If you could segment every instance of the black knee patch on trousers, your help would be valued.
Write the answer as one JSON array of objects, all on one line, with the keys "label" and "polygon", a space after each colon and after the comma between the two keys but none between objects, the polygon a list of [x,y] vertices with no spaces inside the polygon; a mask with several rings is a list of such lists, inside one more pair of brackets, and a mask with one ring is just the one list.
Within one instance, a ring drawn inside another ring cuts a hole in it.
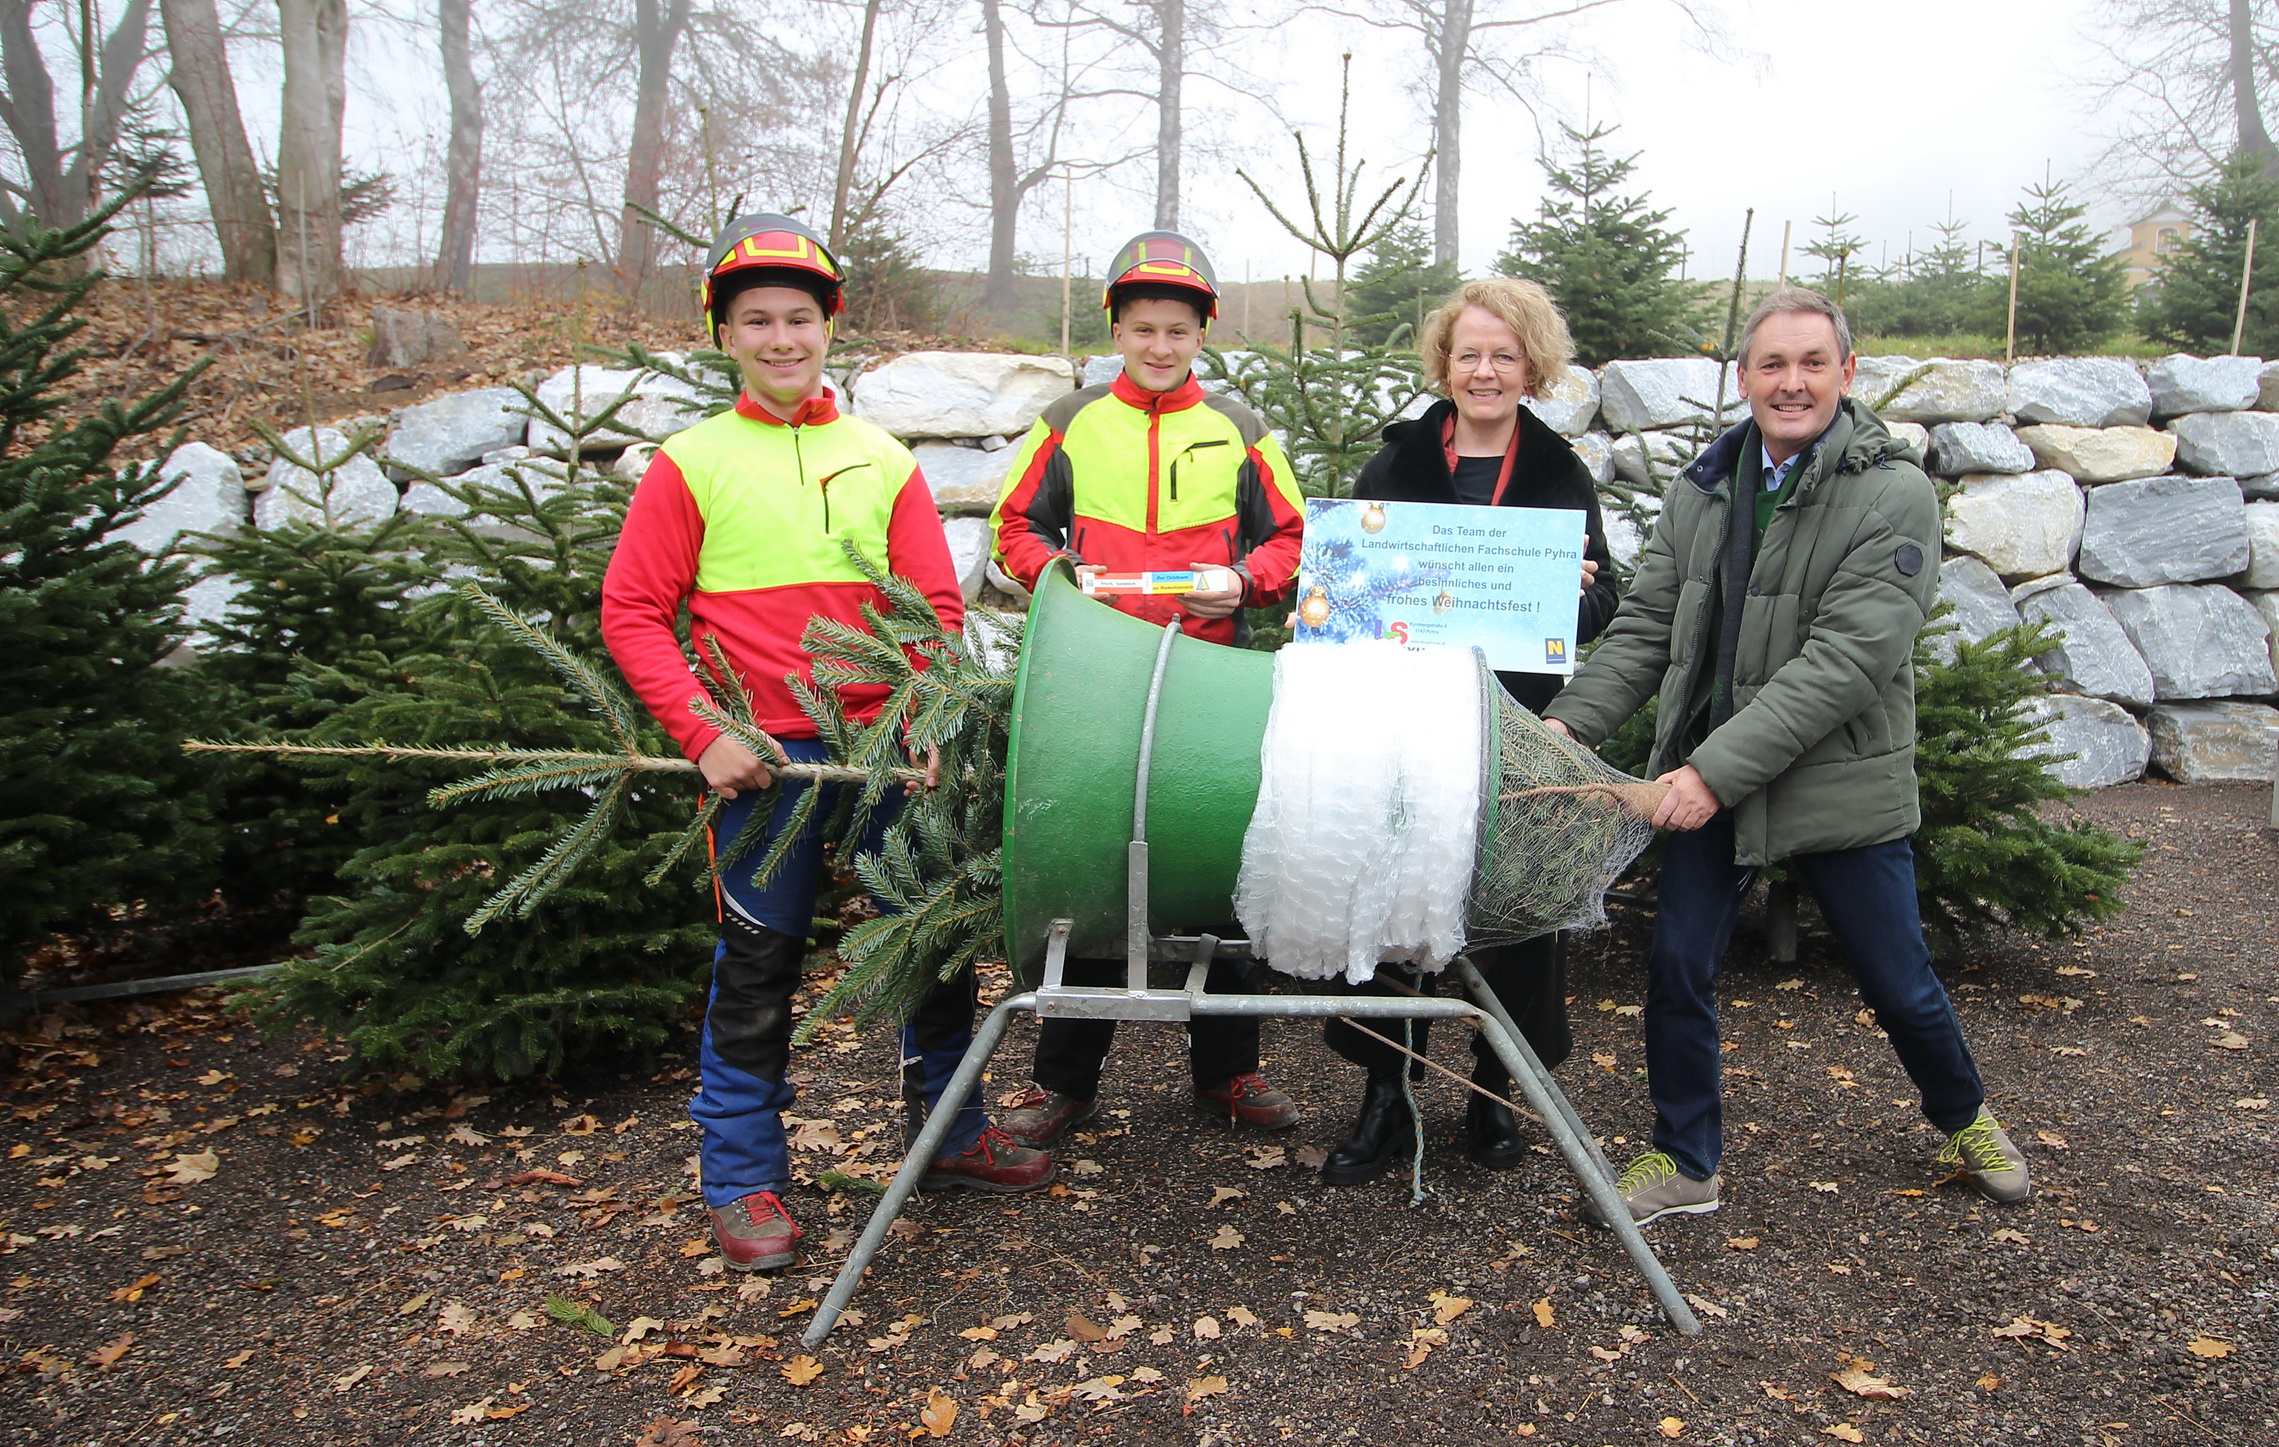
[{"label": "black knee patch on trousers", "polygon": [[781,1081],[787,1069],[792,1027],[792,1003],[801,979],[805,941],[750,922],[730,912],[722,926],[723,951],[714,966],[714,995],[706,1016],[715,1052],[724,1063],[764,1080]]}]

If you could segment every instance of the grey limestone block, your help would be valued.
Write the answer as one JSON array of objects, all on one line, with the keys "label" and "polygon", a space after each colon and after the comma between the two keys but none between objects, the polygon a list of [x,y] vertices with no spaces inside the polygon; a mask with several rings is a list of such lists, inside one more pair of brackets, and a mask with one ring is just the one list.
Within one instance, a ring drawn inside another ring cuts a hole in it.
[{"label": "grey limestone block", "polygon": [[1614,475],[1612,443],[1605,433],[1592,432],[1570,439],[1571,447],[1584,464],[1595,482],[1602,486],[1612,481]]},{"label": "grey limestone block", "polygon": [[987,520],[979,517],[955,517],[944,520],[944,531],[949,543],[952,560],[966,601],[970,603],[977,596],[986,577],[993,541]]},{"label": "grey limestone block", "polygon": [[2231,700],[2201,703],[2163,704],[2147,714],[2154,766],[2169,777],[2184,783],[2225,780],[2268,781],[2273,778],[2275,755],[2279,755],[2279,710],[2267,705]]},{"label": "grey limestone block", "polygon": [[1089,387],[1109,384],[1123,371],[1123,361],[1119,354],[1111,353],[1107,355],[1085,358],[1080,374],[1079,387]]},{"label": "grey limestone block", "polygon": [[445,317],[413,310],[376,308],[370,313],[375,341],[367,357],[368,367],[395,369],[463,354],[466,349],[458,329]]},{"label": "grey limestone block", "polygon": [[2042,669],[2076,692],[2139,708],[2151,705],[2155,697],[2154,677],[2136,647],[2097,595],[2065,573],[2030,581],[2012,590],[2011,597],[2023,621],[2044,623],[2059,636],[2057,645],[2036,659]]},{"label": "grey limestone block", "polygon": [[1527,398],[1522,402],[1552,429],[1570,438],[1580,437],[1590,430],[1598,415],[1601,403],[1600,382],[1595,373],[1570,363],[1543,398]]},{"label": "grey limestone block", "polygon": [[1953,605],[1954,630],[1934,636],[1931,648],[1944,662],[1953,660],[1956,638],[1978,643],[2000,630],[2018,625],[2021,617],[2000,577],[1984,561],[1966,554],[1957,554],[1942,561],[1939,575],[1938,598]]},{"label": "grey limestone block", "polygon": [[2270,631],[2269,644],[2275,671],[2279,671],[2279,591],[2259,590],[2242,594],[2254,606]]},{"label": "grey limestone block", "polygon": [[2104,699],[2062,693],[2030,697],[2022,707],[2048,729],[2047,742],[2024,751],[2029,756],[2074,756],[2051,763],[2050,770],[2061,782],[2076,788],[2100,787],[2135,780],[2143,775],[2152,749],[2147,730],[2127,709]]},{"label": "grey limestone block", "polygon": [[2081,536],[2084,506],[2081,490],[2066,473],[2047,470],[2015,475],[1974,474],[1960,479],[1960,490],[1947,502],[1947,546],[1980,557],[2008,581],[2039,577],[2068,569]]},{"label": "grey limestone block", "polygon": [[[566,421],[582,423],[597,419],[617,403],[608,423],[584,436],[582,452],[618,452],[636,441],[666,437],[703,419],[705,406],[696,389],[671,377],[646,370],[616,369],[587,365],[562,369],[535,388],[536,398]],[[535,450],[555,451],[569,446],[568,434],[535,416],[528,421],[527,444]]]},{"label": "grey limestone block", "polygon": [[1930,471],[1951,477],[1974,473],[2014,474],[2032,471],[2037,465],[2034,453],[2010,427],[1993,422],[1958,422],[1938,424],[1930,429],[1927,453]]},{"label": "grey limestone block", "polygon": [[1610,448],[1610,463],[1613,473],[1635,487],[1659,488],[1675,473],[1693,461],[1699,450],[1688,435],[1671,432],[1652,432],[1643,434],[1622,434],[1613,439]]},{"label": "grey limestone block", "polygon": [[2006,410],[2007,388],[2002,366],[1991,361],[1884,357],[1860,357],[1850,395],[1875,410],[1885,421],[1936,424],[1985,421]]},{"label": "grey limestone block", "polygon": [[[348,526],[377,521],[393,514],[398,506],[398,491],[366,451],[325,473],[324,480],[280,456],[271,461],[267,486],[254,503],[254,523],[261,530],[273,530],[291,521]],[[329,463],[348,451],[348,437],[336,429],[300,427],[282,435],[287,448],[315,463]]]},{"label": "grey limestone block", "polygon": [[227,454],[202,443],[190,442],[175,449],[161,464],[161,477],[173,481],[172,491],[145,509],[138,521],[113,530],[107,537],[132,543],[152,556],[166,552],[183,533],[233,534],[246,528],[249,512],[247,489],[237,462]]},{"label": "grey limestone block", "polygon": [[2157,699],[2163,702],[2279,692],[2279,674],[2274,673],[2268,626],[2256,608],[2239,594],[2219,584],[2172,584],[2149,588],[2114,590],[2101,594],[2104,602],[2151,670]]},{"label": "grey limestone block", "polygon": [[2016,364],[2009,370],[2007,408],[2022,424],[2053,423],[2081,427],[2142,426],[2151,419],[2152,391],[2134,364],[2123,358],[2054,358]]},{"label": "grey limestone block", "polygon": [[1012,455],[1009,450],[990,451],[946,441],[920,441],[911,448],[937,504],[993,505],[999,496]]},{"label": "grey limestone block", "polygon": [[514,389],[501,387],[451,393],[408,407],[398,414],[385,448],[385,460],[438,475],[451,475],[477,464],[486,453],[520,443],[526,435],[530,419],[521,411],[522,398]]},{"label": "grey limestone block", "polygon": [[2255,407],[2261,392],[2260,376],[2264,365],[2261,358],[2234,356],[2200,358],[2174,353],[2156,362],[2147,372],[2147,381],[2153,396],[2153,417],[2166,418],[2192,413],[2240,410]]},{"label": "grey limestone block", "polygon": [[[1707,418],[1718,403],[1720,378],[1719,363],[1704,357],[1610,361],[1600,373],[1600,411],[1609,430],[1622,433],[1664,430]],[[1724,422],[1736,421],[1747,409],[1740,399],[1737,374],[1728,364],[1724,380]]]},{"label": "grey limestone block", "polygon": [[2250,547],[2244,508],[2237,485],[2229,478],[2197,478],[2171,475],[2090,488],[2077,568],[2083,578],[2128,589],[2232,577],[2250,565]]},{"label": "grey limestone block", "polygon": [[953,438],[1024,433],[1050,402],[1076,388],[1074,365],[1062,357],[932,351],[905,353],[861,375],[854,387],[854,413],[902,439]]},{"label": "grey limestone block", "polygon": [[2252,502],[2244,505],[2242,512],[2249,549],[2249,560],[2236,585],[2244,589],[2279,589],[2279,502]]},{"label": "grey limestone block", "polygon": [[2256,411],[2237,411],[2216,413],[2196,413],[2177,418],[2168,427],[2177,439],[2177,460],[2184,470],[2200,474],[2253,478],[2279,472],[2279,414]]}]

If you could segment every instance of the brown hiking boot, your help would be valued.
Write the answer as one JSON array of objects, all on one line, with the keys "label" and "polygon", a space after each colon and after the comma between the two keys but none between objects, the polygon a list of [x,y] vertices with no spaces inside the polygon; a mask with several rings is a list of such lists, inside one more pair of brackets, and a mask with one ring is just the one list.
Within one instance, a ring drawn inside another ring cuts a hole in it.
[{"label": "brown hiking boot", "polygon": [[938,1157],[931,1163],[918,1188],[933,1191],[959,1187],[1003,1194],[1026,1192],[1048,1184],[1057,1170],[1050,1154],[1020,1145],[998,1126],[991,1124],[968,1150],[956,1155]]},{"label": "brown hiking boot", "polygon": [[751,1193],[724,1207],[710,1208],[708,1212],[722,1256],[730,1269],[744,1272],[782,1267],[793,1263],[802,1233],[773,1191]]},{"label": "brown hiking boot", "polygon": [[1235,1076],[1217,1087],[1196,1087],[1195,1094],[1198,1104],[1214,1113],[1223,1113],[1229,1121],[1274,1130],[1288,1129],[1299,1120],[1299,1112],[1293,1101],[1283,1092],[1269,1085],[1260,1074],[1254,1072]]},{"label": "brown hiking boot", "polygon": [[1011,1109],[999,1115],[996,1121],[1004,1134],[1020,1145],[1038,1147],[1049,1145],[1075,1126],[1089,1119],[1097,1110],[1097,1097],[1078,1097],[1047,1090],[1033,1083],[1014,1103]]}]

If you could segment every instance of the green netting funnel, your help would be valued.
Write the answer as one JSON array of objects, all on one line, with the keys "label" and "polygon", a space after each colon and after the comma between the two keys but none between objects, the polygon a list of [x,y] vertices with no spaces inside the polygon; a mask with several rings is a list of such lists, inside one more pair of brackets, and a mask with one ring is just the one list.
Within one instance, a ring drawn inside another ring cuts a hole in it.
[{"label": "green netting funnel", "polygon": [[[1126,861],[1144,716],[1162,630],[1080,593],[1067,562],[1055,562],[1042,576],[1028,616],[1014,702],[1003,838],[1004,915],[1008,956],[1024,982],[1035,982],[1053,920],[1072,919],[1071,956],[1121,958],[1124,948]],[[1273,655],[1183,638],[1173,643],[1159,700],[1149,785],[1150,925],[1154,931],[1201,930],[1236,935],[1233,901],[1244,839],[1259,793],[1260,750],[1273,690]]]}]

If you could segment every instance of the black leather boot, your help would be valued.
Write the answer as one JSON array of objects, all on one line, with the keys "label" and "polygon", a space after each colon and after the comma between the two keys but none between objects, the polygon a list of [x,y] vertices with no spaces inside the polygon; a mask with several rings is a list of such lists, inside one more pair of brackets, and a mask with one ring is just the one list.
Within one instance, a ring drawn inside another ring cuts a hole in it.
[{"label": "black leather boot", "polygon": [[1357,1185],[1377,1178],[1397,1162],[1412,1157],[1415,1139],[1414,1122],[1403,1092],[1399,1066],[1370,1070],[1355,1126],[1349,1137],[1332,1151],[1321,1169],[1321,1180],[1328,1185]]},{"label": "black leather boot", "polygon": [[[1519,1165],[1527,1150],[1512,1110],[1505,1104],[1468,1091],[1465,1119],[1466,1158],[1488,1170],[1510,1170]],[[1474,1070],[1473,1083],[1508,1099],[1513,1088],[1510,1079],[1502,1070],[1483,1067]]]}]

